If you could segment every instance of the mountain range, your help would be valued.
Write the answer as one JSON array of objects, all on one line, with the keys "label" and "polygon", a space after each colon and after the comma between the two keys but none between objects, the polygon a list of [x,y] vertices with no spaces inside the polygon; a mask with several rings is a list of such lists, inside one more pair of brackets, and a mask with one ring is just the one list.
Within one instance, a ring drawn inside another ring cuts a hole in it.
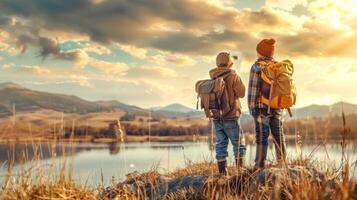
[{"label": "mountain range", "polygon": [[[133,113],[139,115],[148,115],[151,111],[152,116],[169,117],[188,117],[193,118],[200,117],[204,117],[203,111],[198,111],[183,105],[176,103],[161,107],[155,107],[147,109],[141,108],[137,106],[126,104],[115,100],[109,101],[88,101],[73,95],[68,95],[37,91],[29,89],[15,83],[9,82],[4,83],[0,83],[0,116],[5,116],[12,115],[15,104],[16,112],[24,112],[45,109],[68,113],[75,113],[82,114],[98,112],[108,112],[121,111],[129,113]],[[357,105],[344,102],[340,102],[330,105],[312,105],[292,110],[294,117],[298,119],[313,117],[322,117],[330,115],[342,114],[342,106],[343,106],[345,114],[357,113]],[[251,119],[248,113],[246,112],[242,114],[241,122],[243,123]]]},{"label": "mountain range", "polygon": [[346,114],[357,113],[357,105],[345,102],[337,102],[337,103],[330,105],[315,105],[315,104],[301,108],[293,109],[292,112],[295,118],[301,119],[302,118],[319,117],[323,117],[331,115],[341,115],[342,111]]},{"label": "mountain range", "polygon": [[5,116],[12,115],[14,109],[18,112],[25,112],[43,109],[53,110],[59,112],[85,114],[97,112],[108,112],[121,111],[129,113],[134,113],[138,115],[148,115],[151,111],[152,116],[163,117],[198,117],[203,116],[203,112],[178,104],[172,104],[164,107],[148,109],[141,108],[137,106],[126,104],[115,100],[107,101],[88,101],[78,97],[71,95],[57,94],[32,90],[11,82],[4,83],[0,83],[0,116]]},{"label": "mountain range", "polygon": [[175,103],[169,105],[161,107],[154,107],[149,109],[155,113],[159,113],[167,117],[191,117],[189,118],[203,117],[204,115],[202,111],[199,111],[195,109],[190,108],[181,104]]}]

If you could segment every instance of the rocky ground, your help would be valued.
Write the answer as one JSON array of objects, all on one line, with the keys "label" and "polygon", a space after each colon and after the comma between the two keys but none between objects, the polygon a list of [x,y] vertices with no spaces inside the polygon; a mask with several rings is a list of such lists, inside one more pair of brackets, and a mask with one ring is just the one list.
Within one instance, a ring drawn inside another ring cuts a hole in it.
[{"label": "rocky ground", "polygon": [[295,161],[287,165],[281,166],[270,166],[260,170],[254,170],[250,168],[240,168],[238,169],[233,166],[229,167],[227,176],[221,176],[217,174],[217,169],[215,163],[208,163],[188,164],[186,168],[179,169],[172,173],[163,175],[154,170],[146,173],[134,173],[128,174],[126,180],[122,181],[116,181],[114,177],[109,187],[102,184],[96,187],[91,187],[77,183],[72,179],[63,174],[55,180],[46,179],[42,176],[34,180],[29,176],[21,176],[21,178],[14,178],[4,182],[2,191],[0,194],[0,199],[21,199],[25,200],[40,199],[63,199],[77,200],[81,199],[98,200],[141,200],[145,199],[152,200],[162,199],[167,200],[201,200],[205,199],[216,200],[251,199],[302,199],[306,200],[333,199],[343,200],[352,199],[357,199],[357,183],[355,179],[350,178],[350,170],[349,165],[341,166],[341,169],[329,169],[326,171],[321,171],[317,170],[316,166],[306,161]]},{"label": "rocky ground", "polygon": [[168,176],[163,176],[156,172],[151,172],[143,174],[135,173],[128,175],[126,180],[101,191],[101,196],[105,199],[121,199],[125,198],[136,199],[235,199],[239,198],[244,199],[352,199],[357,198],[357,192],[354,181],[343,181],[337,176],[326,172],[322,173],[314,168],[307,165],[292,164],[284,166],[271,166],[261,170],[256,171],[247,168],[235,169],[232,166],[229,170],[230,174],[227,176],[221,176],[215,173],[214,166],[209,164],[198,164],[176,172]]}]

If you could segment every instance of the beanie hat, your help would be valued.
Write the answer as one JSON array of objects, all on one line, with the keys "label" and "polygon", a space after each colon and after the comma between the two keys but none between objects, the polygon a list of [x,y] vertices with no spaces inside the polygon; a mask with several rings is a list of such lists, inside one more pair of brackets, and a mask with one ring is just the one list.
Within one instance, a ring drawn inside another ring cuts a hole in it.
[{"label": "beanie hat", "polygon": [[276,43],[275,39],[271,38],[272,39],[264,39],[257,44],[256,50],[260,55],[268,57],[272,57],[274,55],[275,47],[275,43]]},{"label": "beanie hat", "polygon": [[234,59],[236,59],[232,57],[229,53],[225,52],[222,52],[218,54],[216,58],[216,63],[217,67],[229,67],[234,64]]}]

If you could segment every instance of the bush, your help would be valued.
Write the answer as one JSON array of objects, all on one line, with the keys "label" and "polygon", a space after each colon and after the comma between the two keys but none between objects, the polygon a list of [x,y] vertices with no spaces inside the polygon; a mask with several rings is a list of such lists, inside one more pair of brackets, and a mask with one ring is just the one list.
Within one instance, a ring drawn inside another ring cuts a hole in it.
[{"label": "bush", "polygon": [[136,117],[136,116],[137,115],[128,113],[124,115],[120,118],[120,121],[134,121]]}]

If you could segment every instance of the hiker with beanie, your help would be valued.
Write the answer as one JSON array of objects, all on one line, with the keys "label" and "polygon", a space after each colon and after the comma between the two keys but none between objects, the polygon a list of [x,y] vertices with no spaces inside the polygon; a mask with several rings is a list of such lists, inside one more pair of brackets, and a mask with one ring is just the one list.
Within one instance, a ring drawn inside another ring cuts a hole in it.
[{"label": "hiker with beanie", "polygon": [[264,39],[256,45],[256,50],[258,58],[251,68],[250,73],[248,92],[248,105],[250,113],[253,116],[255,124],[256,140],[256,146],[255,169],[264,168],[267,155],[268,143],[268,138],[271,131],[274,143],[275,144],[276,156],[278,163],[284,163],[286,154],[286,150],[282,122],[282,109],[280,109],[281,100],[280,96],[277,101],[280,105],[275,108],[272,107],[272,94],[275,94],[270,85],[274,82],[272,80],[268,85],[265,81],[266,70],[270,69],[269,66],[273,66],[279,63],[273,59],[275,51],[275,45],[276,41],[273,39]]},{"label": "hiker with beanie", "polygon": [[196,82],[196,91],[201,99],[201,108],[204,108],[206,116],[212,119],[216,137],[216,157],[218,165],[219,174],[226,175],[226,170],[228,153],[227,149],[229,141],[232,143],[236,166],[243,166],[246,149],[245,144],[241,142],[243,137],[239,119],[241,112],[241,105],[239,99],[245,97],[245,87],[240,78],[232,67],[236,58],[232,57],[228,52],[220,52],[216,58],[216,63],[217,67],[209,71],[210,79]]}]

